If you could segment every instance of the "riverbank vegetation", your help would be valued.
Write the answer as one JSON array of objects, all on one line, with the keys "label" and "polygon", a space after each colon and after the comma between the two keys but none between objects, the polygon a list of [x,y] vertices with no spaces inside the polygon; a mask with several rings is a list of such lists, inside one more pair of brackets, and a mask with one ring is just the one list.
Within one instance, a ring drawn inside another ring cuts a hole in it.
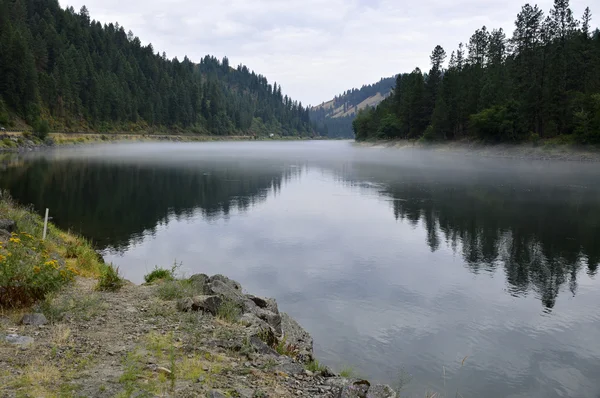
[{"label": "riverbank vegetation", "polygon": [[591,28],[591,9],[586,8],[580,21],[575,18],[567,0],[555,0],[554,5],[546,16],[537,6],[524,5],[518,14],[511,38],[502,28],[490,30],[484,26],[473,34],[466,45],[461,44],[450,55],[448,67],[443,68],[448,53],[440,46],[436,46],[430,57],[432,66],[428,73],[424,73],[418,68],[411,73],[398,75],[392,95],[375,108],[370,108],[359,113],[353,124],[357,140],[376,139],[396,139],[451,140],[471,138],[487,142],[509,142],[534,141],[558,137],[565,143],[600,144],[600,30]]},{"label": "riverbank vegetation", "polygon": [[207,55],[197,64],[186,57],[182,60],[168,59],[165,53],[159,54],[150,44],[143,46],[138,38],[117,23],[104,24],[92,19],[85,5],[78,14],[71,6],[63,10],[56,0],[29,2],[22,0],[0,0],[0,126],[30,126],[35,131],[116,131],[125,132],[161,129],[218,135],[312,135],[307,108],[282,93],[282,87],[242,65],[231,67],[226,57],[220,60]]},{"label": "riverbank vegetation", "polygon": [[3,224],[0,229],[0,309],[10,309],[30,306],[43,300],[49,295],[60,290],[70,283],[79,275],[107,281],[105,275],[115,281],[115,275],[110,274],[112,267],[105,264],[89,242],[82,238],[58,229],[49,222],[47,239],[43,240],[43,219],[28,208],[16,204],[6,192],[0,190],[0,218]]}]

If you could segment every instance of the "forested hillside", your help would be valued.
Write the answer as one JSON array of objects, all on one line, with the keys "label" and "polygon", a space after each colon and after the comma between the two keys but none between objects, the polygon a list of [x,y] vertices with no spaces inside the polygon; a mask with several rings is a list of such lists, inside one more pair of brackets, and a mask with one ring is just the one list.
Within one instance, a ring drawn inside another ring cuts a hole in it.
[{"label": "forested hillside", "polygon": [[553,7],[546,16],[537,6],[525,5],[517,15],[514,31],[509,39],[502,29],[489,30],[485,26],[475,32],[466,45],[461,44],[451,53],[447,69],[443,66],[448,54],[438,45],[431,55],[431,69],[425,74],[418,68],[411,73],[398,76],[393,94],[376,108],[362,111],[352,124],[358,140],[368,139],[421,138],[429,140],[446,140],[468,137],[489,141],[517,141],[561,137],[570,142],[589,143],[600,143],[600,31],[591,27],[591,13],[588,7],[579,21],[575,18],[567,0],[555,0]]},{"label": "forested hillside", "polygon": [[395,84],[395,77],[383,78],[377,83],[370,85],[365,85],[360,89],[353,89],[349,90],[329,101],[313,107],[310,111],[310,118],[315,128],[321,135],[338,138],[339,137],[348,138],[353,137],[352,122],[359,110],[376,106],[389,95]]},{"label": "forested hillside", "polygon": [[209,55],[196,64],[187,58],[169,60],[165,54],[159,55],[151,45],[142,46],[140,40],[117,23],[105,25],[91,19],[85,6],[77,13],[71,6],[64,11],[56,0],[0,0],[0,125],[10,126],[23,121],[32,126],[45,125],[57,130],[131,131],[158,128],[220,135],[243,134],[268,134],[299,135],[312,134],[308,109],[282,94],[281,86],[269,84],[265,77],[250,71],[246,66],[230,67],[227,57],[220,61]]}]

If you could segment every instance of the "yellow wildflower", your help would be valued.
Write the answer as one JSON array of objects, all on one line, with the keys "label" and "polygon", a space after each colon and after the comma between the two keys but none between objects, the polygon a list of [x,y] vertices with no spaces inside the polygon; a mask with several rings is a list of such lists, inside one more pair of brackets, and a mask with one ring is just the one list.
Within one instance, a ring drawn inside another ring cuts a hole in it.
[{"label": "yellow wildflower", "polygon": [[42,269],[38,266],[34,266],[33,269],[34,273],[38,274],[41,270]]},{"label": "yellow wildflower", "polygon": [[1,254],[0,255],[0,262],[1,262],[5,261],[7,257]]},{"label": "yellow wildflower", "polygon": [[15,243],[19,243],[22,241],[18,238],[12,237],[8,240],[11,242]]}]

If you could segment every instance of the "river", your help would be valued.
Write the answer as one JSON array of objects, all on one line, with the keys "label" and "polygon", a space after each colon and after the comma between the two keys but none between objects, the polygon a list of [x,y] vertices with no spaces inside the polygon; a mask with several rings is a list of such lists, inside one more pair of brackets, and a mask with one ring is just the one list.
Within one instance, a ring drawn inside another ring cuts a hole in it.
[{"label": "river", "polygon": [[402,397],[423,397],[427,391],[451,397],[597,397],[600,393],[600,285],[597,274],[600,261],[600,167],[593,163],[488,159],[441,151],[358,147],[343,141],[293,142],[129,143],[58,149],[4,159],[0,182],[21,203],[32,203],[38,212],[48,207],[55,223],[91,239],[128,279],[139,283],[155,265],[168,267],[177,262],[183,275],[221,273],[239,281],[251,293],[277,298],[280,309],[295,317],[314,337],[316,358],[338,370],[349,365],[360,375],[402,388]]}]

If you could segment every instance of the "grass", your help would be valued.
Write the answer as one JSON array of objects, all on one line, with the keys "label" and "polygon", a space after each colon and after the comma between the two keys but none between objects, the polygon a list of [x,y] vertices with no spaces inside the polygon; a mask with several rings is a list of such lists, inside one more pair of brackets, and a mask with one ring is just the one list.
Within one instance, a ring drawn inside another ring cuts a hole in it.
[{"label": "grass", "polygon": [[193,297],[197,292],[192,284],[187,280],[168,280],[159,285],[157,290],[157,294],[161,299],[166,300],[174,300],[186,297]]},{"label": "grass", "polygon": [[58,297],[51,295],[37,305],[37,310],[41,312],[45,315],[49,322],[54,323],[60,322],[66,314],[70,314],[76,319],[87,321],[99,315],[105,309],[105,304],[98,293],[92,293],[79,297],[75,297],[68,294],[64,294]]},{"label": "grass", "polygon": [[284,338],[278,342],[275,346],[274,349],[275,347],[276,352],[282,355],[288,356],[293,358],[297,356],[298,352],[298,348],[294,345],[287,342],[285,338]]},{"label": "grass", "polygon": [[324,365],[320,364],[318,360],[315,359],[305,365],[305,368],[310,371],[313,372],[319,372],[324,371],[326,367]]},{"label": "grass", "polygon": [[96,290],[103,291],[117,291],[123,287],[125,283],[124,279],[119,275],[119,270],[111,264],[109,265],[105,265],[96,286]]},{"label": "grass", "polygon": [[348,378],[357,377],[357,374],[353,368],[349,366],[344,366],[340,372],[339,374],[341,377]]},{"label": "grass", "polygon": [[35,213],[32,208],[19,205],[13,201],[7,191],[0,191],[0,212],[3,218],[14,220],[16,223],[18,232],[30,235],[35,239],[41,242],[41,249],[50,255],[54,254],[64,260],[66,266],[70,267],[78,272],[82,276],[96,278],[100,276],[102,269],[103,262],[98,254],[95,250],[92,243],[85,239],[69,232],[62,231],[51,223],[48,223],[48,232],[46,240],[41,241],[43,231],[43,221],[42,217]]},{"label": "grass", "polygon": [[159,268],[158,266],[155,266],[154,270],[148,274],[144,276],[144,279],[147,284],[150,284],[157,281],[173,281],[175,278],[176,266],[170,269]]},{"label": "grass", "polygon": [[217,313],[217,318],[229,323],[235,323],[239,318],[241,314],[241,309],[234,301],[230,300],[224,299],[222,303],[219,307]]}]

